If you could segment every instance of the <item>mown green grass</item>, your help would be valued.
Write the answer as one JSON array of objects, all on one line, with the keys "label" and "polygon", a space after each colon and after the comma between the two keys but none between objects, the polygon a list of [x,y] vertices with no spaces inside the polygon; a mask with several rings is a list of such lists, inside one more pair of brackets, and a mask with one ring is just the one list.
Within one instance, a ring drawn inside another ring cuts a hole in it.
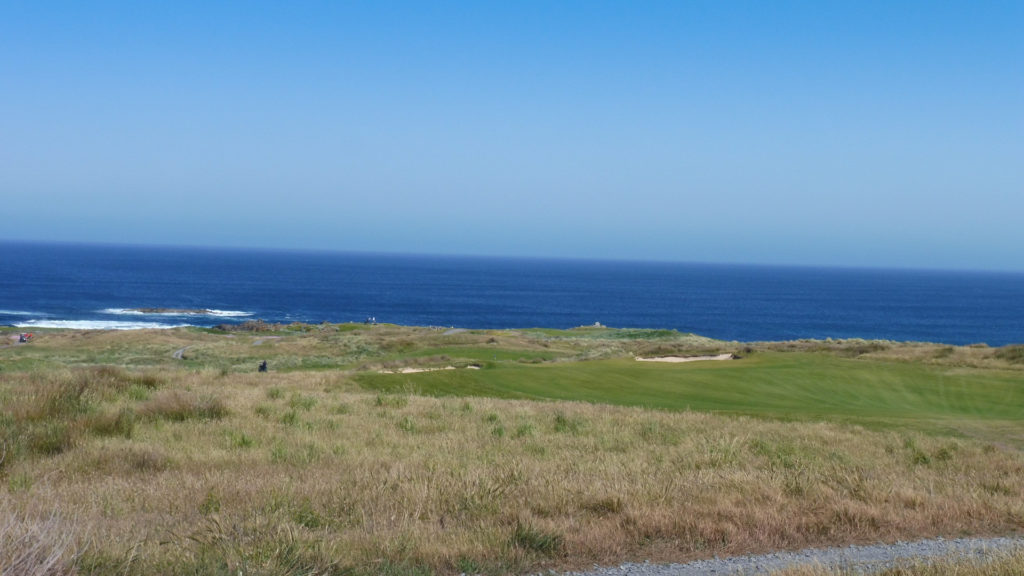
[{"label": "mown green grass", "polygon": [[691,410],[800,420],[840,420],[866,424],[927,425],[951,421],[1019,421],[1024,418],[1024,379],[1016,372],[989,370],[966,370],[917,364],[848,359],[813,353],[761,353],[738,361],[676,364],[640,363],[626,359],[536,365],[504,364],[480,371],[459,370],[402,375],[361,373],[355,380],[365,388],[387,392],[407,389],[434,396],[469,396],[580,401],[672,410]]}]

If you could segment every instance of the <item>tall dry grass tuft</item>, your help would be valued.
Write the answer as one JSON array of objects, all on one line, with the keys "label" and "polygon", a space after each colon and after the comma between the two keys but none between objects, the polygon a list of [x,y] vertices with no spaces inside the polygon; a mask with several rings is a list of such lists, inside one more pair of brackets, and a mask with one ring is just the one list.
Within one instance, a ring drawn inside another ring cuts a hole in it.
[{"label": "tall dry grass tuft", "polygon": [[165,567],[168,573],[295,576],[313,576],[352,575],[351,570],[347,570],[339,564],[336,552],[329,547],[298,535],[298,530],[290,526],[265,526],[256,527],[225,523],[216,516],[211,516],[202,520],[186,534],[180,535],[170,546],[177,546],[185,541],[189,544],[187,549],[178,549],[183,555]]},{"label": "tall dry grass tuft", "polygon": [[160,418],[179,422],[191,419],[198,419],[203,420],[223,418],[228,412],[226,405],[220,398],[209,394],[201,396],[185,390],[167,390],[140,406],[140,413],[143,417],[154,418]]},{"label": "tall dry grass tuft", "polygon": [[106,436],[119,436],[130,439],[135,428],[136,418],[134,411],[131,408],[123,407],[117,410],[99,413],[90,415],[85,419],[85,423],[88,429],[97,435]]},{"label": "tall dry grass tuft", "polygon": [[0,574],[7,576],[60,576],[76,574],[75,563],[79,553],[76,543],[75,525],[56,510],[51,511],[48,515],[34,516],[19,513],[7,504],[0,504]]},{"label": "tall dry grass tuft", "polygon": [[20,392],[4,411],[17,423],[26,423],[45,421],[62,420],[82,411],[90,383],[88,379],[80,377],[79,373],[73,372],[64,374],[48,375],[33,374],[26,378],[20,378]]},{"label": "tall dry grass tuft", "polygon": [[105,403],[115,402],[136,388],[151,390],[165,383],[164,377],[152,373],[134,372],[111,366],[98,366],[48,372],[36,372],[25,374],[0,374],[0,389],[8,395],[0,406],[0,451],[5,455],[0,460],[0,474],[19,460],[33,455],[52,456],[66,452],[82,442],[84,433],[90,431],[98,435],[130,437],[134,428],[134,411],[124,407],[103,413],[97,412],[98,407]]},{"label": "tall dry grass tuft", "polygon": [[100,366],[48,372],[36,372],[25,374],[0,374],[0,386],[10,391],[12,397],[1,411],[16,422],[65,420],[83,412],[91,405],[112,399],[134,386],[150,389],[162,386],[164,378],[150,373],[133,373],[119,367]]}]

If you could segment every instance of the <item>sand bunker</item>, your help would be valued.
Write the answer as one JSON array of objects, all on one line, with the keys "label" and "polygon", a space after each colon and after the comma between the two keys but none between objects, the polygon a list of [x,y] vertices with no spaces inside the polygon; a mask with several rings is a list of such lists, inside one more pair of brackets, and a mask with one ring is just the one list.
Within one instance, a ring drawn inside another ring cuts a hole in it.
[{"label": "sand bunker", "polygon": [[635,360],[643,362],[659,362],[678,363],[698,361],[717,361],[730,360],[734,359],[734,355],[730,353],[707,356],[695,356],[685,357],[673,356],[646,358],[635,357]]},{"label": "sand bunker", "polygon": [[[381,370],[380,374],[407,374],[438,371],[447,370],[453,370],[458,369],[454,366],[444,366],[446,367],[426,368],[415,368],[409,367],[393,370]],[[480,366],[471,365],[464,369],[479,370]]]}]

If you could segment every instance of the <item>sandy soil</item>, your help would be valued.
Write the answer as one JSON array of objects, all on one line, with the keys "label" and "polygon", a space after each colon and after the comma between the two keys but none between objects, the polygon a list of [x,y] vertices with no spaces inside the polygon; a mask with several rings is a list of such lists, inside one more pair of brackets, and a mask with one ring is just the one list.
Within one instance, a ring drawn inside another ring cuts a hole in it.
[{"label": "sandy soil", "polygon": [[[408,367],[397,370],[381,370],[380,373],[385,374],[407,374],[436,371],[447,370],[455,370],[456,366],[445,366],[447,367],[429,368],[414,368]],[[480,369],[479,366],[469,366],[465,369],[477,370]]]},{"label": "sandy soil", "polygon": [[697,356],[685,357],[673,356],[646,358],[635,357],[637,361],[646,362],[660,362],[677,363],[699,361],[717,361],[730,360],[734,359],[733,354],[728,353],[724,354],[709,356]]}]

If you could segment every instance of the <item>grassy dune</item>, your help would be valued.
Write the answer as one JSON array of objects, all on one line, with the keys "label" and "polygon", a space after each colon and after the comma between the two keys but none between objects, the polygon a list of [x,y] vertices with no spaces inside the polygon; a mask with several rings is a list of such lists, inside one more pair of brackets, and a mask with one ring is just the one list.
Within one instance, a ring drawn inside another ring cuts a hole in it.
[{"label": "grassy dune", "polygon": [[[180,330],[147,333],[47,332],[31,345],[0,349],[0,566],[49,566],[85,574],[348,574],[513,573],[634,560],[676,560],[814,546],[971,534],[1005,534],[1024,529],[1024,455],[1021,450],[1024,371],[1001,350],[861,342],[740,345],[669,332],[590,330],[449,333],[422,327],[300,327],[255,334]],[[742,360],[672,365],[634,362],[633,354],[702,353],[740,352]],[[381,374],[396,367],[445,368],[463,368],[412,374]],[[270,362],[271,374],[253,373],[260,358]],[[188,346],[184,360],[173,360],[172,351]]]}]

